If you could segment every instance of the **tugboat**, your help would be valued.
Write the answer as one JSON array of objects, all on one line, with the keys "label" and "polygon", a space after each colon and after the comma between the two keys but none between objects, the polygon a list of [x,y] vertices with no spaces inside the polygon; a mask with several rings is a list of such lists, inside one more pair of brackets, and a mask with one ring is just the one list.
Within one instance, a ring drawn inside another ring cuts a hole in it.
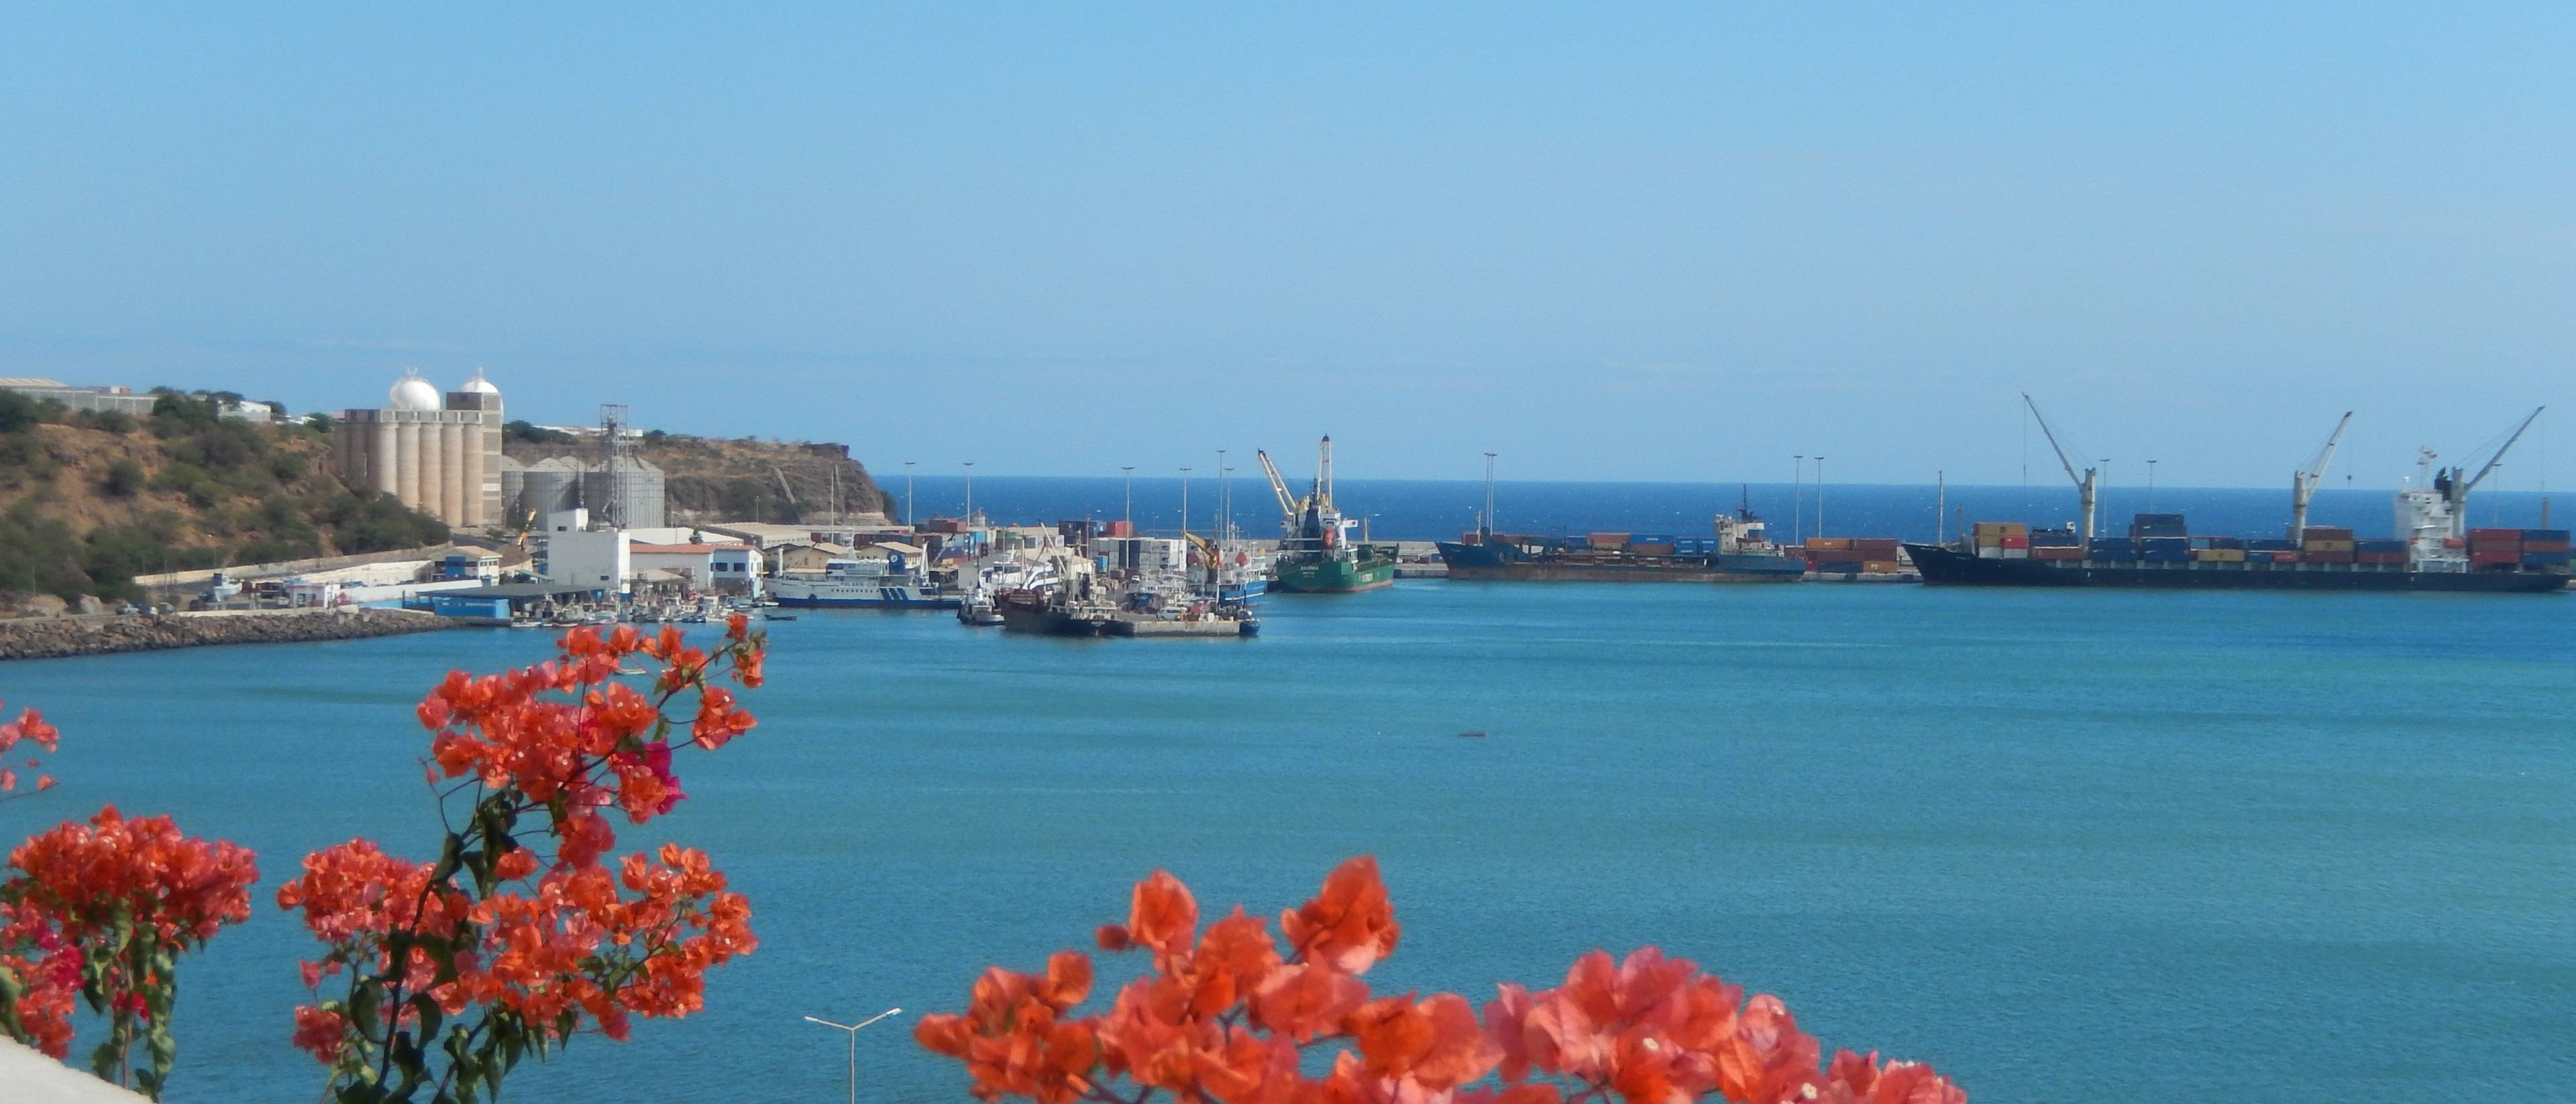
[{"label": "tugboat", "polygon": [[1265,450],[1255,452],[1281,508],[1283,536],[1271,587],[1282,592],[1345,594],[1391,586],[1398,562],[1393,548],[1352,542],[1351,533],[1359,524],[1339,513],[1333,498],[1331,440],[1328,435],[1320,441],[1317,474],[1307,496],[1295,497]]}]

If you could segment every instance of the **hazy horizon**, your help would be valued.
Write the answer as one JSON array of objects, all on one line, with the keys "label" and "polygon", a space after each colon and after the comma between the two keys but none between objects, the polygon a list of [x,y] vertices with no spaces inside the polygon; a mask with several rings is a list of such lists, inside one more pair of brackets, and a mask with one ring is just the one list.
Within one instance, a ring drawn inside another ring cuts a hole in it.
[{"label": "hazy horizon", "polygon": [[[523,419],[586,424],[605,401],[674,432],[844,441],[882,473],[903,459],[1029,475],[1169,469],[1230,449],[1301,457],[1328,431],[1354,474],[1474,480],[1489,449],[1517,477],[1631,482],[1704,472],[1785,476],[1800,452],[1856,483],[2036,483],[2057,464],[2018,407],[2024,390],[2113,480],[2240,488],[2285,483],[2347,409],[2358,412],[2334,473],[2393,488],[2427,443],[2458,464],[2566,387],[2576,319],[2576,83],[2565,78],[2576,10],[2547,6],[2438,10],[2180,4],[2132,8],[1114,9],[461,9],[16,7],[0,25],[0,375],[232,390],[311,411],[375,405],[406,366],[447,387],[482,366]],[[2557,433],[2545,419],[2488,487],[2541,488]]]}]

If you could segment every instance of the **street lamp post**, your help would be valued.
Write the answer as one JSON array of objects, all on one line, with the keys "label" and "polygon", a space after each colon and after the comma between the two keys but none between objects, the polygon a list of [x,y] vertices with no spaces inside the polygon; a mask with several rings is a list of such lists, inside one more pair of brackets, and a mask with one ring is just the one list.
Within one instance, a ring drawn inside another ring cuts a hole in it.
[{"label": "street lamp post", "polygon": [[1124,481],[1124,518],[1132,536],[1132,473],[1134,469],[1134,465],[1123,465],[1122,470]]},{"label": "street lamp post", "polygon": [[848,1055],[848,1082],[849,1104],[855,1104],[855,1039],[858,1030],[885,1018],[899,1014],[902,1010],[898,1007],[889,1009],[873,1017],[855,1024],[843,1024],[810,1016],[803,1016],[804,1020],[844,1031],[849,1040]]},{"label": "street lamp post", "polygon": [[916,461],[906,460],[902,462],[905,469],[907,491],[906,492],[904,524],[908,527],[915,525],[914,504],[914,468]]},{"label": "street lamp post", "polygon": [[2147,503],[2149,512],[2154,512],[2155,465],[2159,462],[2155,459],[2146,459],[2147,469]]},{"label": "street lamp post", "polygon": [[1215,449],[1220,482],[1217,497],[1217,518],[1213,526],[1212,536],[1221,541],[1225,539],[1226,528],[1224,522],[1230,506],[1228,474],[1231,470],[1225,466],[1224,460],[1227,449]]},{"label": "street lamp post", "polygon": [[965,522],[971,531],[975,526],[975,514],[972,502],[972,469],[974,462],[962,462],[965,474],[964,501]]},{"label": "street lamp post", "polygon": [[[1181,480],[1180,491],[1179,534],[1185,541],[1187,537],[1187,502],[1189,475],[1193,468],[1182,465],[1179,469]],[[1183,550],[1186,557],[1187,548]]]}]

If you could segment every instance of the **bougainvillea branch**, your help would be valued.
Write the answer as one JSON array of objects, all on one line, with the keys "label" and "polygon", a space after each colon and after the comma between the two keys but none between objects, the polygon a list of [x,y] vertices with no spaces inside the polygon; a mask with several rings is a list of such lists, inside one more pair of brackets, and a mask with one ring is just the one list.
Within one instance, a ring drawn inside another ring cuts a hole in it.
[{"label": "bougainvillea branch", "polygon": [[[223,927],[249,918],[249,887],[259,878],[252,852],[232,844],[186,837],[167,816],[125,817],[111,805],[85,822],[67,822],[32,837],[10,852],[7,878],[0,882],[0,1031],[58,1059],[67,1057],[74,1037],[73,1014],[84,1003],[104,1020],[109,1034],[91,1055],[91,1067],[100,1077],[141,1088],[157,1100],[176,1060],[173,1030],[178,956],[202,946]],[[29,743],[50,753],[58,747],[59,733],[31,709],[0,728],[0,758]],[[20,779],[12,768],[0,767],[0,791],[13,790]],[[52,787],[52,778],[40,776],[26,795]],[[135,1066],[135,1046],[144,1047],[144,1065]]]},{"label": "bougainvillea branch", "polygon": [[1965,1104],[1966,1094],[1929,1067],[1843,1051],[1819,1068],[1820,1048],[1774,996],[1755,996],[1649,946],[1616,961],[1598,950],[1576,961],[1560,987],[1534,992],[1506,983],[1481,1012],[1457,994],[1374,996],[1360,976],[1397,946],[1399,930],[1374,860],[1362,856],[1331,872],[1316,898],[1279,914],[1279,936],[1239,908],[1200,933],[1196,902],[1177,877],[1158,871],[1134,887],[1127,922],[1100,927],[1095,940],[1104,951],[1149,953],[1152,969],[1120,989],[1106,1014],[1074,1015],[1092,986],[1092,961],[1077,951],[1058,952],[1039,973],[992,968],[974,984],[965,1013],[926,1016],[915,1029],[922,1046],[965,1064],[971,1094],[988,1102],[1016,1096],[1044,1104],[1147,1104],[1162,1092],[1179,1104],[1596,1104],[1688,1104],[1710,1094],[1738,1104]]},{"label": "bougainvillea branch", "polygon": [[[688,645],[676,628],[648,637],[631,628],[571,631],[554,661],[493,676],[451,675],[419,704],[416,717],[432,733],[427,775],[440,794],[444,836],[435,861],[403,860],[362,838],[314,853],[278,897],[326,947],[302,972],[316,999],[296,1010],[294,1041],[330,1070],[326,1097],[353,1104],[415,1100],[472,1101],[495,1095],[507,1072],[527,1056],[543,1057],[585,1030],[623,1040],[633,1016],[681,1018],[702,1007],[704,971],[754,949],[747,903],[700,852],[674,845],[612,859],[615,814],[640,825],[671,811],[685,795],[671,765],[678,746],[717,750],[755,725],[726,684],[760,687],[766,642],[735,615],[713,654]],[[658,660],[660,668],[641,688],[616,678],[629,656]]]}]

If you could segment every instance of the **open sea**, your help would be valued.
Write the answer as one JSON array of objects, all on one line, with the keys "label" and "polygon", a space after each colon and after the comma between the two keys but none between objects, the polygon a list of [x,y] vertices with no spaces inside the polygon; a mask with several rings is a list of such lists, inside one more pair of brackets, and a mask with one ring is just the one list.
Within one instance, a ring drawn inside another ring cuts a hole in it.
[{"label": "open sea", "polygon": [[[1064,641],[965,629],[943,614],[813,613],[774,626],[770,685],[747,698],[763,724],[720,754],[681,756],[688,801],[624,843],[704,846],[753,902],[761,950],[711,975],[708,1011],[613,1044],[590,1038],[510,1079],[506,1100],[830,1102],[843,1094],[843,1037],[798,1019],[908,1011],[860,1036],[863,1100],[963,1101],[963,1072],[910,1043],[915,1013],[957,1009],[986,963],[1029,967],[1122,914],[1131,881],[1159,866],[1187,879],[1211,918],[1238,900],[1265,914],[1296,903],[1343,857],[1379,855],[1404,926],[1402,949],[1368,977],[1380,990],[1455,989],[1482,1003],[1499,979],[1551,985],[1580,952],[1655,944],[1786,1002],[1824,1043],[1934,1062],[1982,1102],[2552,1099],[2576,1078],[2576,597],[1996,591],[1853,585],[1707,587],[1409,582],[1367,596],[1271,598],[1253,641]],[[433,822],[411,706],[448,669],[489,670],[544,658],[548,633],[495,631],[0,664],[0,700],[43,709],[65,732],[54,792],[0,805],[0,833],[14,838],[110,802],[258,849],[258,916],[183,965],[175,1102],[310,1101],[321,1071],[288,1045],[298,957],[314,946],[272,897],[304,852],[363,834],[424,858]],[[1644,520],[1583,515],[1562,524],[1645,527]]]}]

